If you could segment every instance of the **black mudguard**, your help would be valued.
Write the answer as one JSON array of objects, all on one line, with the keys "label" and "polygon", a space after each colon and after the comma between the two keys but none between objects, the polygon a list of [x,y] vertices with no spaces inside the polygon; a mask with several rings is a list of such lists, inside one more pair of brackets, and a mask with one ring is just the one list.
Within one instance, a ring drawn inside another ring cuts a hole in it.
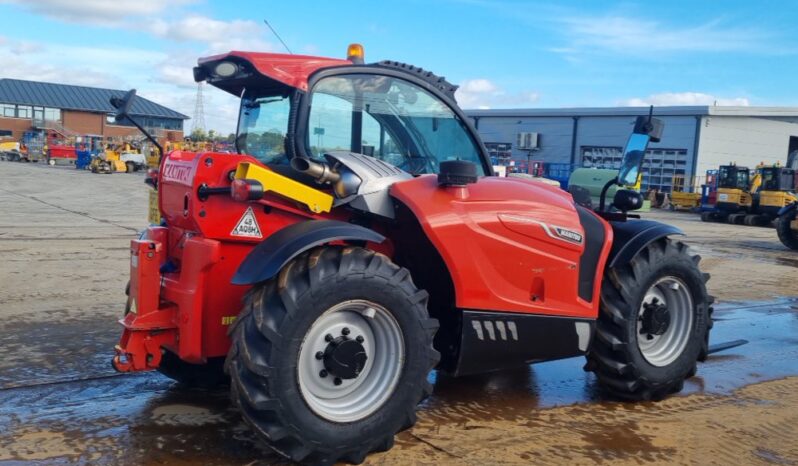
[{"label": "black mudguard", "polygon": [[334,220],[310,220],[288,226],[271,235],[253,249],[240,265],[231,281],[234,285],[251,285],[273,278],[287,263],[300,254],[314,247],[334,241],[363,241],[377,243],[383,242],[385,238],[377,232],[361,226]]},{"label": "black mudguard", "polygon": [[797,216],[796,215],[797,210],[798,212],[798,202],[794,202],[784,207],[783,207],[778,211],[777,216],[780,217],[787,215]]},{"label": "black mudguard", "polygon": [[642,220],[631,220],[624,222],[610,222],[613,229],[614,236],[613,243],[607,263],[609,267],[616,267],[630,262],[633,257],[649,244],[664,237],[674,235],[685,235],[680,229],[673,226],[654,221]]}]

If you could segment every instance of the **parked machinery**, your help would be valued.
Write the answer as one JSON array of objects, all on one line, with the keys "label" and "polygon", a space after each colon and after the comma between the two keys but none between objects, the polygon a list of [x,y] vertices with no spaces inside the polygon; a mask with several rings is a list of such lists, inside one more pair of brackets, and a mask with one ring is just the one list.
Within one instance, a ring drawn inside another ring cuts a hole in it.
[{"label": "parked machinery", "polygon": [[692,180],[689,185],[685,186],[685,175],[674,175],[672,182],[672,191],[670,197],[671,205],[670,203],[671,210],[689,210],[693,211],[701,207],[701,193],[695,192],[691,192],[693,185]]},{"label": "parked machinery", "polygon": [[744,223],[750,226],[759,226],[770,225],[778,216],[779,211],[783,208],[798,200],[796,193],[795,179],[796,169],[775,165],[757,169],[762,181],[761,187],[755,195],[756,199],[754,212],[745,216]]},{"label": "parked machinery", "polygon": [[[798,201],[794,201],[780,209],[777,215],[776,226],[778,236],[781,242],[790,249],[798,251]],[[786,170],[792,170],[793,174],[793,190],[798,192],[798,150],[788,155]],[[788,173],[782,172],[782,180],[789,176]]]},{"label": "parked machinery", "polygon": [[750,169],[734,164],[719,166],[717,177],[717,184],[715,210],[703,213],[701,217],[702,221],[724,221],[735,224],[743,224],[746,215],[754,211],[754,199],[753,195],[758,189],[762,178],[757,174],[752,177]]},{"label": "parked machinery", "polygon": [[128,142],[123,142],[112,146],[108,146],[95,157],[92,160],[90,164],[90,170],[94,173],[133,172],[145,168],[147,164],[146,156],[134,145]]}]

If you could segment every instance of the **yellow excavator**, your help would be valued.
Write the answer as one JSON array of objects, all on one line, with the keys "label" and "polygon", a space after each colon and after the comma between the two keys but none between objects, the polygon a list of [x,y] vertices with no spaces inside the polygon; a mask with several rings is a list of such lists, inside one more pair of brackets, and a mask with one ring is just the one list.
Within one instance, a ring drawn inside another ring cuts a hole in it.
[{"label": "yellow excavator", "polygon": [[778,216],[779,210],[797,201],[795,182],[795,168],[782,167],[777,164],[772,166],[763,166],[758,169],[761,178],[762,184],[757,196],[758,200],[754,213],[745,216],[744,223],[751,226],[763,226],[770,225]]},{"label": "yellow excavator", "polygon": [[761,176],[757,171],[752,178],[750,168],[732,164],[720,166],[718,170],[716,207],[715,211],[702,213],[701,221],[725,221],[732,224],[743,224],[747,215],[754,213],[756,208],[754,197],[761,184]]},{"label": "yellow excavator", "polygon": [[[777,215],[776,226],[777,233],[780,240],[785,246],[793,250],[798,251],[798,200],[795,200],[780,209]],[[790,170],[792,173],[792,179],[793,197],[798,190],[798,151],[794,151],[788,155],[787,165],[782,173],[782,181],[788,184]]]}]

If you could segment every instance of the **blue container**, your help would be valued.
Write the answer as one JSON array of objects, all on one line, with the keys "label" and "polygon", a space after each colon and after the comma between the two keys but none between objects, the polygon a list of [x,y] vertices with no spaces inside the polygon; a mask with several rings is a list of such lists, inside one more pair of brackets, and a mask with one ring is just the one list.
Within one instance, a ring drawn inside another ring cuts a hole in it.
[{"label": "blue container", "polygon": [[88,150],[76,150],[76,156],[77,156],[75,165],[76,169],[87,169],[90,163],[91,159],[91,152]]},{"label": "blue container", "polygon": [[568,163],[549,163],[545,165],[544,176],[549,179],[555,180],[559,182],[562,188],[567,190],[569,177],[574,167]]}]

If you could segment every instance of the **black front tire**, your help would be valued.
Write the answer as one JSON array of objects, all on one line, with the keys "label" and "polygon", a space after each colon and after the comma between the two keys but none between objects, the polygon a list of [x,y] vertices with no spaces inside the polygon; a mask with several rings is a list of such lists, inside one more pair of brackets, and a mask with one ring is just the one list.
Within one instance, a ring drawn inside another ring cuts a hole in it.
[{"label": "black front tire", "polygon": [[[650,244],[634,257],[629,264],[607,270],[602,284],[600,309],[594,340],[588,353],[586,369],[594,372],[602,386],[612,397],[629,400],[657,400],[682,389],[684,380],[696,374],[697,362],[706,358],[708,350],[709,333],[712,326],[711,317],[713,299],[707,294],[706,285],[709,275],[701,272],[698,266],[700,256],[690,254],[686,244],[666,238]],[[666,277],[674,277],[684,284],[691,298],[692,306],[690,317],[692,321],[687,341],[674,360],[664,365],[654,365],[644,356],[637,338],[647,338],[639,334],[638,327],[641,306],[649,289],[661,279]]]},{"label": "black front tire", "polygon": [[794,217],[790,215],[782,215],[776,222],[776,228],[779,240],[787,247],[790,249],[798,251],[798,231],[791,228],[791,223]]},{"label": "black front tire", "polygon": [[[426,309],[428,294],[416,288],[407,270],[396,265],[385,256],[362,248],[324,247],[303,254],[285,266],[278,277],[255,286],[246,296],[243,311],[231,329],[232,344],[225,367],[231,378],[232,401],[240,410],[244,419],[273,449],[294,461],[318,464],[331,464],[340,460],[361,463],[369,452],[390,450],[396,433],[415,424],[417,404],[432,392],[426,378],[439,359],[439,354],[431,345],[439,323],[429,317]],[[404,360],[393,392],[369,414],[349,422],[336,422],[315,413],[299,384],[302,345],[315,323],[336,306],[352,300],[367,300],[377,304],[389,312],[398,325],[404,345]]]}]

